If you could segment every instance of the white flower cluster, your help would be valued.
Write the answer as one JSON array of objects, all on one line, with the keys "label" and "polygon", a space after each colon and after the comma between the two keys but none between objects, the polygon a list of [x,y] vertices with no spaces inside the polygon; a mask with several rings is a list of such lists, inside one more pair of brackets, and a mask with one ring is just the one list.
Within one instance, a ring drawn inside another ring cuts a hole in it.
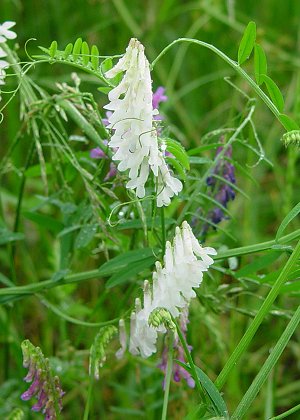
[{"label": "white flower cluster", "polygon": [[113,68],[104,74],[111,79],[121,72],[125,73],[120,83],[110,91],[108,96],[110,103],[104,107],[113,113],[108,117],[109,127],[114,131],[109,143],[109,147],[118,149],[112,159],[119,161],[118,168],[121,172],[129,169],[129,181],[125,187],[136,190],[136,196],[142,199],[145,195],[145,185],[151,170],[156,178],[157,207],[170,205],[170,198],[179,193],[182,188],[182,183],[172,176],[165,162],[163,152],[158,148],[157,131],[153,124],[153,117],[159,112],[152,109],[152,84],[149,63],[144,53],[144,46],[136,39],[131,39],[124,55]]},{"label": "white flower cluster", "polygon": [[191,298],[195,297],[196,295],[193,289],[199,287],[202,281],[204,271],[207,271],[213,260],[209,255],[216,255],[215,249],[208,247],[203,248],[194,235],[191,228],[187,222],[183,222],[181,229],[177,227],[173,244],[166,242],[166,252],[164,258],[164,267],[156,261],[156,272],[153,273],[153,284],[151,289],[149,282],[145,280],[144,287],[144,299],[142,307],[140,299],[136,299],[136,305],[135,312],[132,312],[131,319],[130,344],[129,349],[132,354],[136,355],[140,353],[142,357],[146,358],[156,352],[156,344],[158,332],[165,332],[164,328],[160,328],[156,329],[148,324],[149,315],[156,308],[162,307],[168,309],[175,318],[185,309]]},{"label": "white flower cluster", "polygon": [[[8,38],[9,39],[14,39],[17,37],[16,33],[10,30],[15,24],[15,22],[8,21],[1,24],[0,25],[0,86],[5,84],[4,80],[6,76],[6,74],[5,70],[9,65],[7,61],[3,59],[7,56],[6,52],[1,48],[1,44],[6,42]],[[1,97],[0,95],[0,99],[1,101]]]}]

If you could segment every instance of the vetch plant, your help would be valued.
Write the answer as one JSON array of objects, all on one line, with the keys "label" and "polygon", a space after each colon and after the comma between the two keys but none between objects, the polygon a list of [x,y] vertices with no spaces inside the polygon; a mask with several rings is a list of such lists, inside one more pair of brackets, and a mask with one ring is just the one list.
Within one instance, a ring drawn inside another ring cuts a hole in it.
[{"label": "vetch plant", "polygon": [[[256,25],[251,21],[246,28],[234,60],[210,43],[188,37],[174,40],[155,56],[156,44],[150,45],[151,33],[145,35],[127,12],[125,2],[113,2],[132,32],[145,41],[145,46],[132,37],[123,55],[106,55],[110,43],[91,45],[80,37],[60,51],[57,40],[26,64],[18,58],[17,46],[12,50],[6,41],[16,37],[10,21],[0,25],[0,84],[4,85],[5,69],[9,66],[14,73],[8,85],[17,84],[5,106],[10,113],[7,128],[9,149],[1,162],[0,260],[5,266],[0,275],[0,319],[5,381],[10,385],[12,357],[25,334],[48,353],[54,350],[58,358],[50,361],[59,365],[66,395],[64,413],[67,417],[83,415],[83,419],[112,417],[160,418],[229,418],[229,410],[237,420],[247,416],[271,418],[277,409],[282,412],[285,403],[275,401],[271,390],[289,385],[291,375],[283,359],[280,379],[274,368],[300,320],[299,310],[293,302],[299,293],[299,246],[300,229],[284,234],[299,215],[299,204],[295,205],[292,185],[296,185],[296,148],[288,147],[288,158],[283,159],[284,150],[265,140],[263,127],[256,128],[256,102],[246,90],[250,88],[262,101],[287,132],[281,137],[285,146],[299,145],[299,122],[286,114],[284,96],[268,73],[267,58],[261,45],[256,42]],[[26,339],[22,344],[24,365],[29,371],[24,381],[32,383],[21,397],[25,401],[37,398],[31,410],[44,413],[46,419],[60,418],[64,391],[41,350]],[[228,81],[241,102],[223,99],[224,112],[205,108],[223,95],[220,90],[205,103],[195,89],[220,77],[220,72],[213,72],[199,54],[192,64],[197,68],[199,62],[210,73],[189,81],[190,62],[185,57],[187,45],[199,46],[218,56],[245,84]],[[6,387],[0,390],[0,416],[19,415],[18,408],[5,397]],[[278,162],[287,164],[286,176],[290,184],[282,193],[275,188],[280,184],[283,171]],[[53,75],[56,63],[81,73]],[[263,322],[265,330],[272,324],[272,335],[260,337],[256,334]],[[20,375],[17,371],[16,400],[20,404]],[[251,406],[267,377],[268,385],[255,404]],[[178,45],[178,54],[168,61],[167,51]],[[175,80],[180,64],[185,64],[182,80]],[[233,211],[237,217],[227,218],[229,203],[234,200]],[[20,103],[20,128],[16,123],[18,92]],[[293,360],[298,348],[295,340],[288,356]],[[249,363],[248,372],[238,363],[243,356]],[[195,22],[187,33],[196,33],[201,22]],[[42,63],[45,73],[30,73]],[[283,334],[280,328],[287,318],[291,320]],[[159,16],[160,21],[169,8],[166,4]],[[237,261],[235,268],[227,262],[233,256]],[[267,195],[269,176],[272,183],[272,193]],[[284,218],[280,212],[281,204],[287,210]],[[253,241],[257,233],[267,239]],[[265,195],[275,204],[267,207]],[[247,392],[245,387],[253,376],[254,380]],[[8,394],[14,402],[14,392],[8,387]],[[257,164],[252,166],[253,154],[258,158]],[[191,100],[180,101],[186,95],[191,95]],[[254,71],[250,73],[252,51]]]},{"label": "vetch plant", "polygon": [[[104,107],[113,113],[108,117],[109,124],[107,127],[114,130],[108,146],[118,149],[114,155],[113,160],[119,161],[118,168],[121,172],[129,169],[130,181],[126,184],[127,188],[136,190],[137,197],[141,198],[145,197],[145,186],[151,169],[155,179],[158,207],[170,205],[170,198],[179,193],[182,188],[181,182],[172,176],[158,144],[157,133],[153,120],[158,113],[157,109],[153,109],[152,83],[150,73],[149,63],[144,53],[144,46],[136,39],[131,39],[125,54],[113,68],[104,74],[109,78],[114,78],[121,72],[125,73],[119,84],[109,92],[108,96],[110,103]],[[158,106],[158,101],[155,97],[154,105]]]},{"label": "vetch plant", "polygon": [[21,396],[22,400],[26,401],[35,397],[39,400],[32,406],[32,410],[37,412],[41,411],[45,416],[45,420],[52,420],[60,418],[60,413],[62,409],[62,398],[64,394],[62,390],[58,376],[53,376],[50,369],[49,360],[45,358],[40,348],[33,346],[29,340],[25,340],[21,345],[23,354],[23,366],[28,369],[28,373],[24,379],[25,382],[32,382],[29,388]]},{"label": "vetch plant", "polygon": [[130,352],[134,354],[140,354],[146,358],[156,352],[157,331],[163,331],[149,326],[148,321],[150,313],[157,308],[166,308],[174,317],[178,317],[180,311],[185,310],[191,299],[197,295],[193,289],[199,287],[202,281],[203,276],[203,272],[207,271],[213,260],[209,255],[216,255],[215,249],[208,247],[202,248],[195,237],[190,227],[187,222],[183,222],[181,229],[177,226],[175,237],[172,244],[167,241],[163,267],[160,262],[156,262],[156,270],[153,274],[153,283],[152,288],[146,280],[144,284],[144,294],[143,305],[141,305],[140,299],[136,299],[135,310],[131,315],[130,348]]}]

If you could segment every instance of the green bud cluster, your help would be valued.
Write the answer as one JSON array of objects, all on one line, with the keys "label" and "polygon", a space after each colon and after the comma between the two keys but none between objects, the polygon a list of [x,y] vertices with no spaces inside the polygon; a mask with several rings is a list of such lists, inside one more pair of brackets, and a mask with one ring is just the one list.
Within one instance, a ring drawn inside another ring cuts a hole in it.
[{"label": "green bud cluster", "polygon": [[148,321],[149,326],[151,326],[155,328],[157,328],[162,325],[164,325],[166,329],[174,331],[176,331],[176,326],[169,311],[168,310],[164,308],[159,307],[157,308],[156,308],[150,313]]},{"label": "green bud cluster", "polygon": [[285,146],[287,147],[290,145],[295,145],[299,147],[300,147],[300,130],[293,130],[284,134],[281,139]]},{"label": "green bud cluster", "polygon": [[100,330],[96,336],[90,350],[90,364],[89,368],[90,374],[93,373],[96,379],[99,379],[99,371],[106,359],[106,349],[109,343],[113,337],[117,334],[118,330],[115,326],[110,325],[102,328]]}]

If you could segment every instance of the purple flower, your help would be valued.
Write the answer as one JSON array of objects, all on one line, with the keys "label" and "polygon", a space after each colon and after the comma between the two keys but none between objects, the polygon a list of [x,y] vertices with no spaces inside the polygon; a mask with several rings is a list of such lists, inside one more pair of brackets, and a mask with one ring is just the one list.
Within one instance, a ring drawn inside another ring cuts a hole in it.
[{"label": "purple flower", "polygon": [[96,148],[94,148],[90,150],[90,157],[94,159],[98,159],[107,158],[107,156],[103,151],[103,150],[98,147]]},{"label": "purple flower", "polygon": [[[233,147],[229,146],[224,153],[223,158],[219,160],[217,164],[212,173],[206,180],[207,185],[211,188],[211,194],[214,198],[222,207],[227,208],[229,202],[235,199],[235,189],[228,183],[235,184],[236,182],[235,173],[235,169],[233,165],[229,161],[232,157],[232,148]],[[215,225],[219,223],[224,219],[228,218],[224,212],[221,208],[216,206],[211,210],[209,212],[207,218]],[[206,234],[209,228],[209,224],[206,223],[203,227],[202,234]],[[223,146],[217,148],[216,157],[224,150]],[[220,180],[220,176],[224,181]],[[224,182],[226,181],[230,183]]]},{"label": "purple flower", "polygon": [[103,124],[106,128],[109,124],[109,119],[108,121],[109,117],[114,113],[111,111],[106,111],[106,118],[103,118],[102,121]]},{"label": "purple flower", "polygon": [[115,164],[111,162],[110,164],[110,168],[104,179],[106,181],[115,176],[116,176],[117,172],[117,168]]},{"label": "purple flower", "polygon": [[[105,158],[106,159],[108,158],[104,151],[98,147],[97,147],[90,150],[90,157],[93,159],[101,159]],[[108,145],[108,141],[107,140],[103,140],[103,144],[106,146]]]},{"label": "purple flower", "polygon": [[[163,102],[167,101],[168,97],[164,94],[165,90],[165,88],[161,86],[157,88],[157,90],[153,93],[152,100],[152,108],[158,110],[159,106],[160,103]],[[162,115],[158,114],[154,116],[154,120],[156,120],[160,121],[164,119]]]},{"label": "purple flower", "polygon": [[166,102],[168,98],[164,93],[165,93],[165,88],[161,86],[157,88],[157,89],[153,94],[152,101],[152,105],[153,109],[158,109],[160,102]]},{"label": "purple flower", "polygon": [[32,410],[36,412],[41,412],[45,415],[45,419],[54,420],[57,418],[57,412],[56,405],[61,412],[62,408],[62,397],[64,393],[61,388],[60,382],[57,376],[53,377],[50,370],[48,359],[45,358],[39,347],[34,347],[28,339],[22,342],[23,362],[23,366],[27,368],[29,367],[29,371],[24,380],[27,382],[33,381],[30,386],[21,396],[22,401],[26,401],[34,397],[37,397],[37,402],[32,406]]}]

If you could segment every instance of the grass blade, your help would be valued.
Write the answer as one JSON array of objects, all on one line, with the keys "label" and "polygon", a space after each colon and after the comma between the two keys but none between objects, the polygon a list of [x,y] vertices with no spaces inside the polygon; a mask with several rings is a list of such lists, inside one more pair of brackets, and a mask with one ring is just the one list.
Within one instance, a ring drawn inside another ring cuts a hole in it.
[{"label": "grass blade", "polygon": [[271,370],[274,367],[285,348],[298,325],[300,321],[300,306],[299,306],[289,323],[285,330],[278,341],[264,364],[244,396],[240,402],[236,410],[232,416],[232,420],[239,420],[245,418],[253,401],[260,390],[262,386],[268,377]]}]

